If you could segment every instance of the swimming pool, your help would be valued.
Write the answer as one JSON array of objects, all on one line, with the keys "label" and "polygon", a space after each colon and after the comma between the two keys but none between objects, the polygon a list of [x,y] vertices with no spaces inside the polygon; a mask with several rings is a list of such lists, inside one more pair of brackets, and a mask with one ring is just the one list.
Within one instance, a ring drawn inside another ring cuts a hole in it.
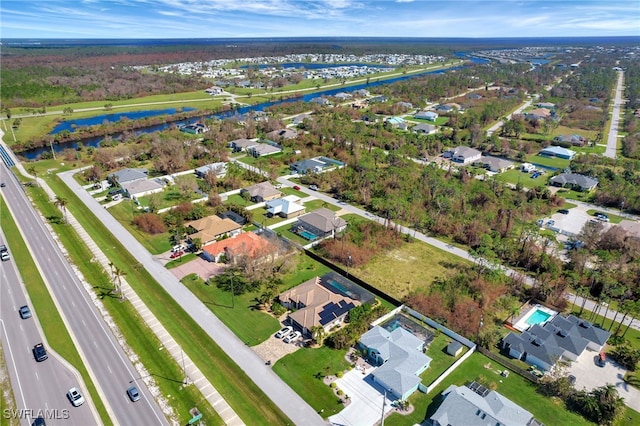
[{"label": "swimming pool", "polygon": [[312,241],[318,238],[316,235],[308,231],[304,230],[300,232],[299,231],[299,235],[304,238],[310,241]]},{"label": "swimming pool", "polygon": [[551,314],[538,309],[534,309],[536,310],[527,318],[525,322],[530,325],[539,324],[546,322],[552,315]]},{"label": "swimming pool", "polygon": [[520,331],[525,331],[532,326],[537,324],[542,325],[550,320],[558,314],[558,312],[548,308],[541,305],[534,305],[531,309],[522,316],[513,326],[515,328]]}]

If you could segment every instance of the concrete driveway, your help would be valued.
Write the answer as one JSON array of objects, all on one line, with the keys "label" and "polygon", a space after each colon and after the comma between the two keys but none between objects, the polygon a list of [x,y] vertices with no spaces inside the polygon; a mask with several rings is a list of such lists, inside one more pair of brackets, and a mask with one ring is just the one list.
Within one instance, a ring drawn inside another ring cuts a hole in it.
[{"label": "concrete driveway", "polygon": [[596,352],[585,350],[578,360],[572,363],[567,372],[576,377],[575,389],[580,389],[584,388],[589,390],[608,384],[613,384],[618,391],[620,396],[625,400],[626,405],[637,411],[640,411],[640,390],[628,385],[624,382],[623,378],[627,371],[607,356],[606,366],[602,367],[597,366],[595,362]]},{"label": "concrete driveway", "polygon": [[[332,425],[357,426],[370,426],[380,422],[384,397],[384,390],[379,384],[375,383],[371,374],[377,368],[368,368],[365,375],[360,369],[353,369],[348,372],[341,378],[336,380],[337,388],[343,390],[345,394],[352,398],[350,404],[337,414],[328,418]],[[385,407],[384,408],[385,416],[393,410],[390,403],[394,400],[387,398]]]},{"label": "concrete driveway", "polygon": [[[585,206],[579,205],[570,209],[568,214],[555,213],[550,217],[544,218],[545,226],[550,218],[555,221],[554,227],[572,234],[577,235],[581,232],[585,224],[591,220],[596,219],[586,212],[590,209]],[[606,231],[612,224],[603,222]]]},{"label": "concrete driveway", "polygon": [[207,261],[201,257],[197,257],[196,259],[186,262],[183,264],[170,269],[170,272],[179,280],[192,273],[199,275],[204,280],[206,280],[213,276],[223,273],[227,266],[227,265]]}]

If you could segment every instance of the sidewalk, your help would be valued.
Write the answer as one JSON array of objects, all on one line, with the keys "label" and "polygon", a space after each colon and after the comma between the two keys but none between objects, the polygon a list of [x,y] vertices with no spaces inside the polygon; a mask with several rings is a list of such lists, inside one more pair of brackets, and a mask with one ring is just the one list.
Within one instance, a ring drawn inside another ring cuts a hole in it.
[{"label": "sidewalk", "polygon": [[[121,289],[125,297],[137,311],[145,323],[162,343],[162,347],[168,351],[178,365],[182,365],[186,374],[185,385],[194,384],[220,416],[226,425],[241,425],[245,424],[184,352],[180,346],[171,336],[157,318],[148,308],[129,285],[125,278],[121,278]],[[67,224],[71,225],[93,254],[93,261],[99,262],[108,274],[110,270],[109,260],[82,227],[72,214],[66,211]],[[55,199],[55,194],[42,179],[38,179],[38,183],[47,193],[50,199]],[[17,166],[21,173],[28,176],[22,165],[18,162]],[[147,380],[151,383],[150,377],[141,380]]]}]

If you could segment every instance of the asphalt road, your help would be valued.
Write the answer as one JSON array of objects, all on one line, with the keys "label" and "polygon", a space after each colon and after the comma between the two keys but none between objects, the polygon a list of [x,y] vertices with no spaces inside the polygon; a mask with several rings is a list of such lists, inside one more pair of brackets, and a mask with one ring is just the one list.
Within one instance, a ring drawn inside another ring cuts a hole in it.
[{"label": "asphalt road", "polygon": [[[32,255],[56,302],[59,310],[88,369],[113,421],[121,425],[137,425],[168,424],[162,412],[141,380],[136,382],[142,395],[142,399],[135,403],[130,402],[125,392],[131,381],[139,378],[138,374],[95,306],[81,283],[43,223],[30,204],[18,182],[2,163],[2,180],[7,184],[2,190],[2,194],[19,226]],[[62,389],[64,395],[68,389]]]},{"label": "asphalt road", "polygon": [[620,70],[618,73],[618,80],[613,105],[613,109],[611,119],[611,125],[607,139],[607,147],[604,156],[612,158],[616,158],[617,147],[618,143],[618,128],[620,124],[620,112],[623,102],[622,96],[623,88],[623,83],[624,73]]},{"label": "asphalt road", "polygon": [[[0,263],[0,332],[5,360],[15,397],[18,412],[9,413],[8,417],[18,418],[21,424],[30,425],[34,419],[40,415],[45,418],[48,425],[83,425],[98,424],[88,403],[76,408],[72,406],[66,396],[67,390],[73,387],[81,388],[74,372],[67,368],[66,364],[44,344],[48,351],[49,358],[41,362],[35,361],[32,351],[34,345],[44,341],[38,323],[37,314],[32,310],[32,318],[22,319],[17,310],[24,305],[31,306],[14,264],[12,260]],[[1,234],[0,240],[5,241]],[[7,416],[5,411],[2,416]]]}]

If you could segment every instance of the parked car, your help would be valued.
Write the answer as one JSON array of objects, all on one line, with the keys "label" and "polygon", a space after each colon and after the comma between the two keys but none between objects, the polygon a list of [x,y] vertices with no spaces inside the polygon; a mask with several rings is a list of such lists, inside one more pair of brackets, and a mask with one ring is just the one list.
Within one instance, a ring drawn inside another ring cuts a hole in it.
[{"label": "parked car", "polygon": [[47,359],[48,357],[46,350],[43,345],[44,344],[40,343],[34,346],[33,351],[34,356],[37,362],[41,362]]},{"label": "parked car", "polygon": [[283,338],[283,337],[288,335],[289,334],[293,331],[293,327],[289,326],[286,326],[284,327],[276,333],[275,337],[278,338]]},{"label": "parked car", "polygon": [[296,185],[294,185],[293,188],[295,190],[299,190],[301,189],[300,186]]},{"label": "parked car", "polygon": [[73,387],[67,392],[67,396],[70,401],[74,407],[77,407],[82,405],[85,401],[84,397],[82,395],[79,390],[75,387]]},{"label": "parked car", "polygon": [[601,221],[608,222],[609,222],[609,216],[604,213],[600,212],[596,212],[595,214],[594,212],[594,217],[597,217],[595,218]]},{"label": "parked car", "polygon": [[184,255],[184,251],[180,250],[182,251],[173,252],[170,256],[171,259],[174,259],[179,257],[183,255]]},{"label": "parked car", "polygon": [[139,393],[138,389],[134,386],[131,387],[127,389],[127,394],[131,401],[134,402],[135,402],[141,399],[140,393]]},{"label": "parked car", "polygon": [[318,186],[314,184],[313,184],[309,186],[309,189],[315,191],[319,190],[318,189]]},{"label": "parked car", "polygon": [[31,317],[32,315],[32,314],[28,306],[25,305],[25,306],[20,307],[19,312],[22,319],[27,319]]},{"label": "parked car", "polygon": [[597,355],[596,360],[596,364],[600,367],[604,367],[606,364],[606,356],[604,352],[601,352]]},{"label": "parked car", "polygon": [[546,225],[549,226],[553,226],[555,225],[555,221],[553,220],[549,220]]},{"label": "parked car", "polygon": [[567,214],[569,214],[569,210],[567,209],[562,209],[558,210],[558,213],[566,215]]},{"label": "parked car", "polygon": [[290,343],[295,341],[296,340],[301,337],[301,333],[298,331],[294,331],[294,332],[289,334],[285,337],[283,341],[286,343]]}]

